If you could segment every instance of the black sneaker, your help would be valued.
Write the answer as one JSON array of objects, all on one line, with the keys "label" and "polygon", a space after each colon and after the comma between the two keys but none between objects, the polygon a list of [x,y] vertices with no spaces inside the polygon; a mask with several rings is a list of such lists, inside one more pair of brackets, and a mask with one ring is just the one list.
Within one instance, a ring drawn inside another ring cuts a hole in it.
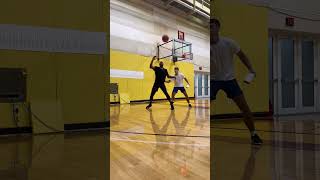
[{"label": "black sneaker", "polygon": [[174,107],[173,102],[170,102],[171,110],[174,110]]},{"label": "black sneaker", "polygon": [[262,145],[263,142],[260,137],[256,134],[255,135],[251,137],[251,141],[252,145]]},{"label": "black sneaker", "polygon": [[146,109],[149,110],[152,106],[150,103],[147,107],[146,105]]}]

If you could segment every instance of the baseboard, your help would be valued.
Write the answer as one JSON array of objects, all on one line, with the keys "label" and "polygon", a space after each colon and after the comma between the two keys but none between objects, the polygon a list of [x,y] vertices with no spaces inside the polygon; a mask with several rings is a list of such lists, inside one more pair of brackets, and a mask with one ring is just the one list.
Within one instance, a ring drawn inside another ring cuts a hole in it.
[{"label": "baseboard", "polygon": [[[238,119],[243,117],[244,116],[240,113],[235,113],[233,114],[222,114],[212,115],[211,114],[210,119]],[[253,115],[255,118],[261,118],[268,119],[268,118],[272,119],[272,114],[269,112],[254,112]]]},{"label": "baseboard", "polygon": [[92,129],[99,129],[106,128],[110,127],[110,121],[105,121],[107,122],[101,122],[89,123],[85,123],[69,124],[65,124],[64,126],[64,130],[66,131],[75,130]]},{"label": "baseboard", "polygon": [[5,135],[20,134],[28,134],[32,133],[32,127],[18,127],[14,128],[0,128],[0,135]]},{"label": "baseboard", "polygon": [[[145,103],[150,101],[148,100],[137,100],[133,101],[130,101],[130,103]],[[154,99],[153,102],[167,101],[167,99]],[[110,102],[110,104],[120,104],[120,102]],[[174,98],[177,100],[183,100],[186,98]],[[191,99],[195,99],[195,97],[188,97]]]},{"label": "baseboard", "polygon": [[[102,129],[110,127],[110,122],[108,121],[106,122],[87,123],[69,124],[65,124],[64,126],[64,130],[66,131],[83,130],[98,129]],[[32,127],[17,127],[15,128],[0,128],[0,135],[6,135],[23,134],[32,134]]]}]

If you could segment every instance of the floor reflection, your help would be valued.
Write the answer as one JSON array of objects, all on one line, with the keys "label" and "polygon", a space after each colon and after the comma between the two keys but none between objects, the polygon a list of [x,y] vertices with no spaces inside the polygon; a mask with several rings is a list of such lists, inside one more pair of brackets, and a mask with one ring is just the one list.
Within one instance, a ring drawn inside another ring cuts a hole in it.
[{"label": "floor reflection", "polygon": [[151,111],[145,111],[144,104],[138,105],[125,106],[125,111],[120,111],[119,119],[116,123],[111,125],[111,179],[130,179],[130,177],[134,177],[138,179],[162,179],[174,180],[179,179],[210,179],[210,158],[209,115],[205,118],[203,111],[209,111],[209,108],[203,108],[203,104],[197,109],[197,103],[193,109],[187,108],[187,104],[177,102],[175,111],[168,110],[166,105],[161,103],[156,103]]},{"label": "floor reflection", "polygon": [[108,177],[106,169],[109,163],[107,157],[108,150],[106,142],[108,138],[105,132],[96,132],[94,133],[84,133],[68,135],[59,134],[31,136],[1,137],[0,140],[0,180],[7,180],[64,180],[77,179],[81,180],[96,179],[105,179]]},{"label": "floor reflection", "polygon": [[[137,179],[142,180],[159,179],[194,179],[199,180],[211,178],[217,180],[320,180],[320,120],[256,120],[257,128],[259,133],[264,140],[265,144],[259,148],[250,145],[249,134],[242,122],[237,120],[219,121],[211,122],[211,132],[209,120],[208,105],[203,102],[195,104],[194,108],[190,109],[179,101],[175,111],[168,110],[167,104],[155,103],[153,111],[149,112],[144,109],[144,104],[116,107],[110,111],[114,114],[111,121],[111,133],[109,138],[106,132],[87,132],[31,136],[0,137],[0,180],[7,180],[104,180],[110,178],[116,180]],[[106,145],[110,139],[110,148]]]},{"label": "floor reflection", "polygon": [[266,143],[259,149],[249,144],[248,133],[241,121],[234,120],[215,122],[211,122],[211,153],[213,156],[214,163],[212,166],[212,179],[241,180],[248,180],[252,179],[267,180],[320,180],[320,136],[319,121],[306,119],[292,120],[278,120],[257,120],[257,129]]}]

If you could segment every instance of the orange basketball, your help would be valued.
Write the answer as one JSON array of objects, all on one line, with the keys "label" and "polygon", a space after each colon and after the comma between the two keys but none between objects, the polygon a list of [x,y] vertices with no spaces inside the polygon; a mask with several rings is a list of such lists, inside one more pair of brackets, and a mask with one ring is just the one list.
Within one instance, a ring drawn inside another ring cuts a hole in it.
[{"label": "orange basketball", "polygon": [[169,40],[169,36],[167,35],[163,35],[162,38],[163,43],[164,42],[168,42]]},{"label": "orange basketball", "polygon": [[180,172],[182,176],[186,177],[188,174],[188,172],[187,167],[183,166],[184,167],[180,167]]}]

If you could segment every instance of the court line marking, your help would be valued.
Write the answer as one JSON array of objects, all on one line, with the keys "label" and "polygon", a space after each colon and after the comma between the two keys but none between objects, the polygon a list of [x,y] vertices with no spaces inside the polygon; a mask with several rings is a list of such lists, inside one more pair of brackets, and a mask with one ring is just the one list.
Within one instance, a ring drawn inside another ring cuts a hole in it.
[{"label": "court line marking", "polygon": [[[276,139],[265,139],[263,145],[264,147],[265,145],[277,148],[285,148],[289,149],[300,150],[319,151],[320,149],[320,144],[312,143],[304,143],[293,141],[288,141]],[[217,135],[213,135],[212,139],[210,140],[213,142],[224,142],[240,144],[251,144],[248,140],[247,138],[239,137],[234,137]],[[317,147],[310,147],[311,144],[311,146],[315,145]],[[213,147],[215,146],[214,144]],[[308,146],[309,144],[309,148]]]},{"label": "court line marking", "polygon": [[127,139],[115,138],[111,137],[110,140],[118,141],[133,142],[139,143],[152,144],[174,145],[184,146],[188,146],[203,147],[209,147],[210,145],[209,143],[208,145],[202,144],[198,144],[194,143],[194,144],[183,143],[167,142],[159,142],[151,141],[137,140]]},{"label": "court line marking", "polygon": [[[210,109],[210,107],[205,106],[201,106],[193,105],[191,109],[193,108],[196,109]],[[174,103],[174,106],[184,107],[188,107],[189,109],[188,104],[181,104],[183,103],[179,104],[180,103]],[[158,103],[158,105],[167,106],[170,104],[161,103]]]},{"label": "court line marking", "polygon": [[[256,131],[261,132],[277,133],[292,134],[298,134],[313,135],[320,135],[320,134],[316,133],[310,134],[312,133],[296,132],[291,132],[271,130],[262,130],[256,129]],[[247,129],[235,128],[219,127],[210,127],[210,129],[218,129],[231,130],[246,131],[250,131]],[[316,129],[312,129],[308,131],[314,130]]]},{"label": "court line marking", "polygon": [[134,132],[122,131],[110,130],[110,132],[122,133],[129,134],[145,135],[163,136],[173,136],[177,137],[182,136],[180,137],[196,138],[210,138],[210,136],[199,136],[193,135],[195,136],[189,135],[188,136],[182,135],[168,134],[164,134],[148,133],[144,133]]},{"label": "court line marking", "polygon": [[[201,106],[201,104],[205,104],[206,103],[202,103],[201,102],[200,107],[198,103],[194,103],[191,109],[210,109],[210,107],[206,106]],[[160,99],[162,100],[158,100],[152,103],[155,104],[163,106],[168,106],[169,104],[165,102],[168,100],[164,100]],[[146,104],[149,102],[148,101],[144,101],[140,102],[134,102],[130,103],[130,107],[131,106],[135,105],[134,106]],[[179,101],[173,105],[183,107],[188,107],[188,104],[179,103]],[[119,107],[122,105],[118,104],[111,104],[114,106],[119,106]]]}]

